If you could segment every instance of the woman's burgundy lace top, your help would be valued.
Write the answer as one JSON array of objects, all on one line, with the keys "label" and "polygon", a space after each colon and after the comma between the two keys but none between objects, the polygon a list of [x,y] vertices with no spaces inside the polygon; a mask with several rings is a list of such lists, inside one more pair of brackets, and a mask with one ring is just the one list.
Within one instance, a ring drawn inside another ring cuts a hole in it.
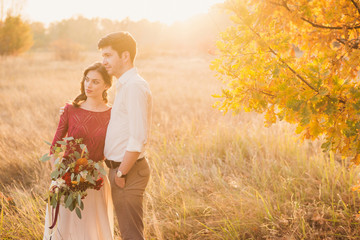
[{"label": "woman's burgundy lace top", "polygon": [[[52,149],[56,144],[57,141],[62,141],[64,137],[72,137],[76,139],[82,138],[83,139],[82,143],[86,145],[89,152],[89,159],[95,161],[99,161],[104,159],[104,149],[105,137],[107,128],[110,118],[111,112],[111,108],[103,112],[95,112],[76,107],[70,104],[66,104],[64,109],[64,113],[61,115],[57,130],[52,143],[51,152],[52,153]],[[66,157],[70,152],[66,152],[63,157]]]}]

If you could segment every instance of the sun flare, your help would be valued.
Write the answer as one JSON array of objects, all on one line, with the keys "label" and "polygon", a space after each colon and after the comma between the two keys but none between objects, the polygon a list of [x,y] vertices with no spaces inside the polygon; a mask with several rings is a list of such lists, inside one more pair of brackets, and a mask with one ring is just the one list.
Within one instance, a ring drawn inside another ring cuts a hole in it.
[{"label": "sun flare", "polygon": [[22,7],[22,14],[29,20],[42,22],[46,24],[79,15],[89,18],[108,18],[114,20],[121,20],[127,17],[133,20],[137,21],[142,19],[146,19],[150,21],[159,21],[163,23],[170,24],[187,19],[197,14],[208,12],[212,5],[223,2],[225,0],[202,0],[198,1],[188,0],[136,0],[132,1],[116,0],[103,0],[101,4],[97,1],[92,0],[88,1],[83,0],[73,1],[69,0],[57,1],[27,0]]}]

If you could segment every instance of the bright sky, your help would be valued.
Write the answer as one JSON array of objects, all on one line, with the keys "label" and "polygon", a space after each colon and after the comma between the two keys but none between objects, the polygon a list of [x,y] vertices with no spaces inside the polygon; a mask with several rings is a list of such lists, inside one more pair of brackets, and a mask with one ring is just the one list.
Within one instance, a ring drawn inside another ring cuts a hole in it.
[{"label": "bright sky", "polygon": [[47,24],[54,21],[58,21],[76,16],[81,15],[87,18],[99,17],[102,18],[107,18],[115,20],[122,20],[128,17],[132,20],[137,21],[143,19],[147,19],[151,21],[160,21],[164,23],[170,24],[174,22],[188,19],[190,17],[200,13],[206,13],[213,4],[225,2],[222,0],[23,0],[22,10],[21,12],[24,17],[31,21],[39,21]]}]

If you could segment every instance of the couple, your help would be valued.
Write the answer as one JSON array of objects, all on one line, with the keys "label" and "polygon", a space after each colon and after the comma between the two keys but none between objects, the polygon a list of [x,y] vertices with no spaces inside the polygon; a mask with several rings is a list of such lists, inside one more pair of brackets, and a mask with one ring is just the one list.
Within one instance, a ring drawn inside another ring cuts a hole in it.
[{"label": "couple", "polygon": [[[48,211],[45,220],[45,227],[44,240],[54,239],[75,240],[109,240],[114,238],[113,227],[113,206],[114,206],[122,239],[144,239],[143,232],[143,195],[150,176],[150,169],[144,155],[144,149],[148,140],[151,120],[152,101],[151,92],[147,82],[141,77],[137,73],[134,63],[136,52],[136,40],[127,32],[115,32],[107,35],[100,40],[98,46],[103,56],[103,64],[96,63],[88,67],[84,72],[81,84],[81,94],[70,104],[66,104],[57,129],[52,145],[66,136],[77,138],[83,138],[83,143],[87,145],[89,152],[89,158],[95,161],[99,161],[106,158],[105,162],[109,169],[109,176],[104,178],[104,186],[99,190],[88,190],[88,196],[83,200],[84,208],[81,219],[73,212],[61,206],[56,230],[50,234],[49,227],[51,223]],[[107,91],[112,85],[111,77],[116,76],[116,96],[112,108],[107,105]]]}]

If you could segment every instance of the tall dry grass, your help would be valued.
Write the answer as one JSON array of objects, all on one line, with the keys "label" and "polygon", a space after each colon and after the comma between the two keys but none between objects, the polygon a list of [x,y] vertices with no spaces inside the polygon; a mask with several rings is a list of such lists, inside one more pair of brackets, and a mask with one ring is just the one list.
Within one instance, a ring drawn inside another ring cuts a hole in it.
[{"label": "tall dry grass", "polygon": [[[348,167],[348,163],[332,155],[322,153],[319,142],[300,142],[293,133],[294,127],[283,123],[265,129],[262,116],[243,112],[236,116],[224,115],[211,107],[215,100],[210,95],[220,91],[221,85],[208,68],[210,56],[168,56],[164,55],[146,59],[140,57],[137,61],[138,68],[143,77],[149,81],[154,97],[154,108],[151,143],[148,149],[152,175],[145,197],[146,239],[357,239],[360,235],[359,221],[355,218],[360,206],[359,195],[350,190],[357,178],[358,169]],[[59,62],[49,54],[33,53],[21,57],[0,59],[0,190],[2,194],[0,198],[0,239],[41,239],[45,212],[44,194],[49,184],[49,166],[38,161],[39,157],[49,150],[44,140],[51,141],[58,121],[58,108],[78,94],[80,77],[84,68],[101,56],[96,53],[87,54],[86,60],[78,62]]]}]

